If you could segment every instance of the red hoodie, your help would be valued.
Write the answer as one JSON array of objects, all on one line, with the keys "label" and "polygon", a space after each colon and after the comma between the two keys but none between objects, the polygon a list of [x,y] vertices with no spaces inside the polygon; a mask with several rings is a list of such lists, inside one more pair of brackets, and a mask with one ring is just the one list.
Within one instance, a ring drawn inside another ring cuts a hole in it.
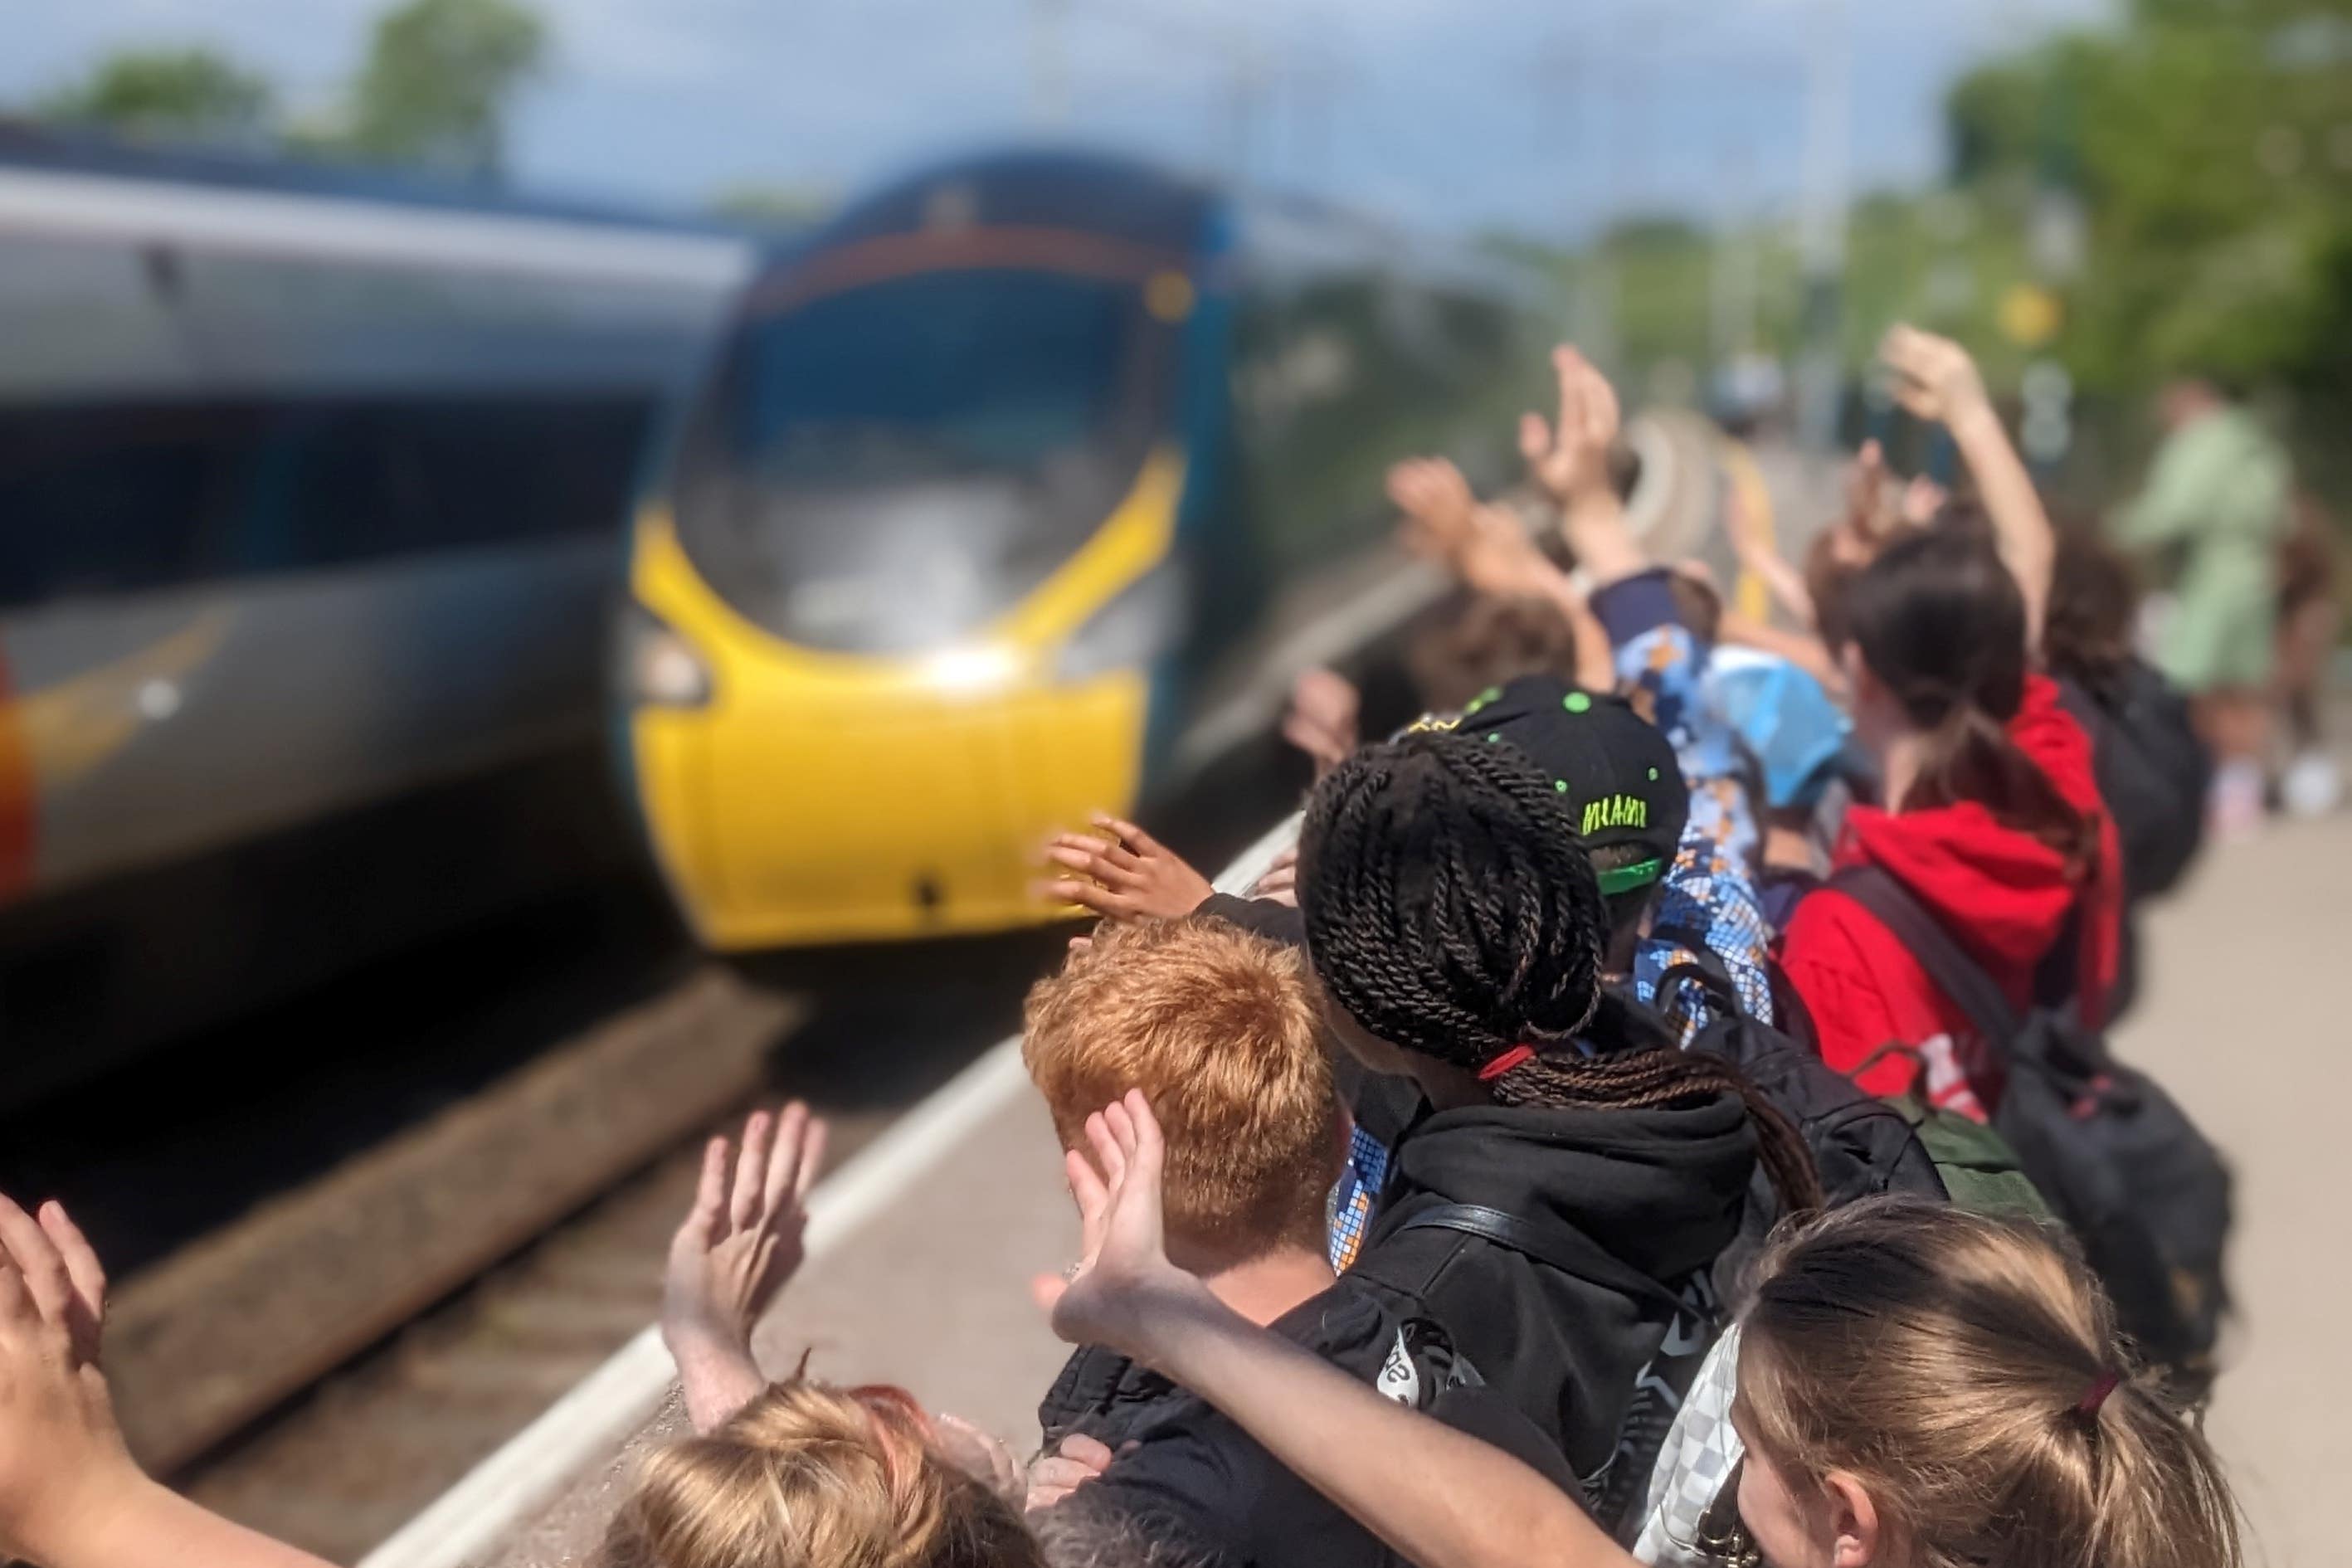
[{"label": "red hoodie", "polygon": [[[2075,895],[2060,852],[2028,834],[2002,826],[1979,804],[1963,804],[1896,815],[1864,806],[1851,810],[1834,865],[1875,864],[1895,877],[1937,916],[2021,1009],[2029,1005],[2036,968],[2060,938]],[[2004,1074],[1964,1016],[1933,984],[1895,937],[1852,900],[1828,888],[1801,900],[1783,938],[1782,963],[1810,1012],[1827,1063],[1850,1075],[1890,1041],[1918,1048],[1926,1064],[1928,1095],[1938,1105],[1984,1120],[1997,1101]],[[2117,969],[2121,910],[2117,837],[2095,784],[2090,740],[2061,705],[2054,682],[2032,676],[2007,733],[2073,805],[2100,823],[2100,858],[2084,893],[2090,900],[2078,973],[2087,1017],[2099,1021]],[[1918,1067],[1909,1058],[1889,1055],[1856,1079],[1874,1094],[1898,1094],[1912,1087]]]}]

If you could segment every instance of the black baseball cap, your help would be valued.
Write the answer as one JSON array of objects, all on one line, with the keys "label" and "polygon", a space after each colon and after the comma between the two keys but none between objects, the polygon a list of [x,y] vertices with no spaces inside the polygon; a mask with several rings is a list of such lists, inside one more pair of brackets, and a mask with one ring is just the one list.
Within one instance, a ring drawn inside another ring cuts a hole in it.
[{"label": "black baseball cap", "polygon": [[1450,726],[1460,733],[1516,746],[1551,779],[1579,821],[1579,837],[1589,848],[1632,843],[1651,852],[1633,864],[1600,871],[1601,891],[1612,896],[1654,883],[1664,876],[1675,858],[1689,810],[1689,795],[1672,746],[1662,732],[1620,696],[1586,691],[1549,675],[1526,675],[1478,694]]}]

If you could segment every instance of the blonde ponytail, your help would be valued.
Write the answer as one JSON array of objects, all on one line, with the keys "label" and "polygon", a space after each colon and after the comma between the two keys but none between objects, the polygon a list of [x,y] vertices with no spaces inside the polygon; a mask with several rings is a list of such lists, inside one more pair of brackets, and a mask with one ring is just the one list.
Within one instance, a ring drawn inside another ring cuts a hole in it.
[{"label": "blonde ponytail", "polygon": [[1853,1205],[1778,1238],[1759,1261],[1754,1298],[1744,1313],[1738,1396],[1750,1439],[1792,1483],[1843,1471],[1860,1480],[1912,1558],[1926,1568],[2240,1568],[2237,1510],[2212,1452],[2150,1373],[2137,1371],[2116,1338],[2111,1309],[2080,1262],[2062,1243],[2029,1225],[1913,1200],[1881,1199]]}]

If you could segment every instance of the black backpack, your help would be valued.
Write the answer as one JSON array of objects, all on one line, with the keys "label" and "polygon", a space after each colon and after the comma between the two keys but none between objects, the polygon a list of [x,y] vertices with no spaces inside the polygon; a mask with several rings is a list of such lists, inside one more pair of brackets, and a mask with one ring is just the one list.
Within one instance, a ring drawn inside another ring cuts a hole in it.
[{"label": "black backpack", "polygon": [[2201,847],[2212,765],[2210,754],[2194,729],[2186,698],[2151,666],[2135,658],[2111,677],[2090,684],[2069,679],[2060,683],[2061,702],[2090,737],[2096,785],[2116,828],[2127,900],[2170,890],[2181,879]]},{"label": "black backpack", "polygon": [[1729,1060],[1795,1126],[1811,1150],[1829,1208],[1891,1191],[1942,1200],[1948,1195],[1932,1160],[1899,1108],[1864,1090],[1823,1062],[1809,1039],[1806,1020],[1791,1019],[1797,1028],[1784,1031],[1746,1013],[1736,986],[1716,953],[1685,935],[1660,932],[1697,957],[1669,967],[1659,978],[1660,994],[1686,982],[1699,985],[1706,995],[1711,1018],[1686,1047]]},{"label": "black backpack", "polygon": [[2006,1062],[2009,1080],[1992,1121],[2051,1207],[2069,1226],[2114,1301],[2121,1325],[2150,1361],[2168,1366],[2193,1394],[2210,1377],[2211,1355],[2228,1304],[2222,1261],[2231,1209],[2231,1174],[2218,1152],[2173,1100],[2148,1077],[2115,1060],[2101,1035],[2084,1026],[2074,1009],[2037,1005],[2021,1018],[1999,985],[1903,884],[1878,867],[1841,870],[1831,884],[1869,911],[1894,935]]},{"label": "black backpack", "polygon": [[1486,1205],[1441,1203],[1412,1214],[1397,1230],[1440,1229],[1465,1234],[1514,1251],[1546,1268],[1601,1286],[1641,1304],[1659,1328],[1660,1339],[1638,1378],[1619,1424],[1611,1458],[1597,1473],[1579,1479],[1585,1502],[1596,1520],[1629,1546],[1643,1493],[1671,1425],[1708,1350],[1719,1335],[1725,1317],[1711,1269],[1701,1269],[1673,1290],[1627,1267],[1581,1234],[1560,1226],[1536,1224]]},{"label": "black backpack", "polygon": [[[1883,1193],[1903,1193],[1944,1201],[1948,1196],[1931,1154],[1895,1106],[1868,1094],[1824,1064],[1814,1048],[1745,1012],[1736,986],[1716,953],[1688,937],[1667,935],[1697,957],[1665,969],[1659,979],[1659,994],[1686,981],[1704,988],[1710,1019],[1684,1049],[1715,1055],[1735,1066],[1765,1100],[1792,1122],[1808,1148],[1829,1208]],[[1723,1300],[1735,1300],[1783,1210],[1760,1162],[1745,1195],[1738,1232],[1710,1267],[1709,1279]],[[1682,1033],[1665,1015],[1637,999],[1629,984],[1604,989],[1601,1004],[1622,1015],[1609,1026],[1629,1044],[1677,1048]]]}]

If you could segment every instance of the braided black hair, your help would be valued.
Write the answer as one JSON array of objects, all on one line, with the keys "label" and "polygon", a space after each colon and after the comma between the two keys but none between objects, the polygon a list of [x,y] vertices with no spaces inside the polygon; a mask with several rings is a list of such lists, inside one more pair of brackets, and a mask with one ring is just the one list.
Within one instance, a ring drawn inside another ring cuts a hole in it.
[{"label": "braided black hair", "polygon": [[1821,1208],[1825,1200],[1813,1156],[1800,1130],[1729,1061],[1706,1052],[1654,1048],[1594,1056],[1540,1053],[1503,1073],[1491,1086],[1494,1099],[1499,1104],[1634,1109],[1664,1106],[1727,1093],[1738,1095],[1755,1129],[1759,1163],[1786,1215]]},{"label": "braided black hair", "polygon": [[1810,1152],[1795,1128],[1722,1058],[1663,1048],[1585,1057],[1563,1047],[1593,1014],[1602,981],[1610,918],[1571,813],[1554,785],[1514,748],[1452,732],[1418,731],[1356,753],[1318,785],[1299,838],[1298,892],[1313,969],[1331,1000],[1378,1039],[1475,1073],[1521,1045],[1537,1052],[1495,1079],[1489,1089],[1501,1105],[1639,1109],[1738,1093],[1757,1128],[1760,1159],[1786,1209],[1818,1207],[1822,1194]]},{"label": "braided black hair", "polygon": [[1400,1047],[1474,1071],[1518,1043],[1563,1042],[1591,1016],[1601,981],[1607,917],[1592,868],[1576,837],[1577,822],[1549,780],[1512,746],[1423,731],[1359,752],[1324,780],[1310,801],[1300,839],[1298,895],[1315,971],[1333,1000],[1371,1034]]}]

